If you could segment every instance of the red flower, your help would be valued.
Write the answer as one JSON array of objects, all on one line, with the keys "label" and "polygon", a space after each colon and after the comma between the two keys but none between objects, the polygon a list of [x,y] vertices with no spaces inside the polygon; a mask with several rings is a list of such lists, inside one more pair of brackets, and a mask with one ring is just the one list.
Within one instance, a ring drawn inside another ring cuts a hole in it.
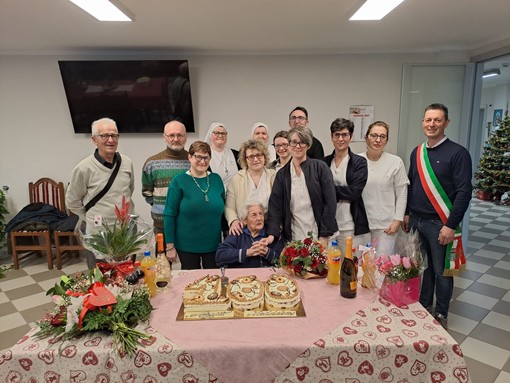
[{"label": "red flower", "polygon": [[119,209],[116,205],[115,208],[115,213],[117,217],[117,218],[121,223],[122,224],[126,224],[129,222],[130,218],[130,202],[126,202],[125,195],[124,196],[123,194],[122,199],[121,209]]},{"label": "red flower", "polygon": [[310,232],[309,236],[301,241],[293,241],[289,242],[281,254],[280,261],[282,266],[291,270],[298,275],[305,275],[309,273],[317,274],[323,276],[327,271],[326,263],[328,258],[323,254],[324,248],[318,241],[314,240]]}]

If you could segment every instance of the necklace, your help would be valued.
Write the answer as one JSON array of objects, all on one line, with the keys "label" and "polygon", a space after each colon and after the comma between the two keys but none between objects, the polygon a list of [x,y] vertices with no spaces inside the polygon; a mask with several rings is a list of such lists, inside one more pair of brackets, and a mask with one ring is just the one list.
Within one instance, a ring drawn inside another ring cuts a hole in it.
[{"label": "necklace", "polygon": [[206,177],[207,181],[207,186],[206,190],[203,190],[199,185],[195,178],[195,177],[192,176],[190,172],[190,174],[191,176],[196,185],[199,189],[204,195],[205,199],[205,202],[208,203],[209,201],[209,199],[207,194],[209,190],[210,186],[209,177],[207,173]]}]

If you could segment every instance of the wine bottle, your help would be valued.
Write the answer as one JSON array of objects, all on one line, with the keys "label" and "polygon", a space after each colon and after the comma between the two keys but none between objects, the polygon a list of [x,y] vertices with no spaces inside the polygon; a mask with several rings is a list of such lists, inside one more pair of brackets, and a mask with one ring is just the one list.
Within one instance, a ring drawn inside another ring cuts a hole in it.
[{"label": "wine bottle", "polygon": [[164,239],[162,233],[158,233],[156,236],[157,250],[156,263],[155,267],[156,271],[155,283],[159,292],[165,291],[170,287],[171,277],[171,266],[166,256],[164,248]]},{"label": "wine bottle", "polygon": [[346,240],[345,255],[341,266],[340,277],[340,293],[342,297],[348,298],[352,298],[356,297],[357,291],[357,274],[356,265],[353,258],[352,249],[352,237],[347,237]]}]

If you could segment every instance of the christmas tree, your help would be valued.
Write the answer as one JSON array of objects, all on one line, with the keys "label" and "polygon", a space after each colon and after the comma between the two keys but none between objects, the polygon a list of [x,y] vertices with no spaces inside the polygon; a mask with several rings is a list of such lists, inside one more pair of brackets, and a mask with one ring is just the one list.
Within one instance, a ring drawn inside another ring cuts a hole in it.
[{"label": "christmas tree", "polygon": [[479,163],[478,172],[475,173],[477,196],[481,199],[491,199],[495,201],[500,201],[502,195],[507,192],[510,192],[510,118],[507,110],[497,129],[492,133],[486,143]]}]

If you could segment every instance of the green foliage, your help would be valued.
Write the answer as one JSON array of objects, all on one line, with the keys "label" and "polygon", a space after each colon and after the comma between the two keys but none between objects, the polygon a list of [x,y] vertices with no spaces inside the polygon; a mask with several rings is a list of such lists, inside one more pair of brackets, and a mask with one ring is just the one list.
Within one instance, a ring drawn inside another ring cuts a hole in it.
[{"label": "green foliage", "polygon": [[[149,335],[134,329],[138,324],[148,320],[153,309],[148,291],[145,285],[128,286],[126,282],[115,282],[115,285],[107,285],[113,281],[109,280],[97,268],[90,271],[87,277],[80,273],[70,276],[62,276],[60,282],[50,289],[47,294],[52,296],[57,305],[53,311],[37,323],[40,329],[34,336],[38,339],[49,337],[60,337],[62,342],[90,332],[97,331],[106,331],[112,333],[114,344],[117,351],[131,355],[136,351],[141,339],[151,337]],[[115,296],[116,303],[110,305],[87,310],[84,316],[81,329],[77,320],[69,316],[68,308],[73,304],[71,296],[78,298],[79,304],[74,301],[73,311],[78,315],[83,311],[85,297],[91,294],[94,285],[107,283],[106,287],[115,289],[120,293]]]},{"label": "green foliage", "polygon": [[476,183],[475,188],[480,191],[488,192],[498,199],[504,193],[510,190],[510,118],[507,111],[499,126],[499,128],[492,133],[485,145],[479,164],[478,170],[475,174]]}]

